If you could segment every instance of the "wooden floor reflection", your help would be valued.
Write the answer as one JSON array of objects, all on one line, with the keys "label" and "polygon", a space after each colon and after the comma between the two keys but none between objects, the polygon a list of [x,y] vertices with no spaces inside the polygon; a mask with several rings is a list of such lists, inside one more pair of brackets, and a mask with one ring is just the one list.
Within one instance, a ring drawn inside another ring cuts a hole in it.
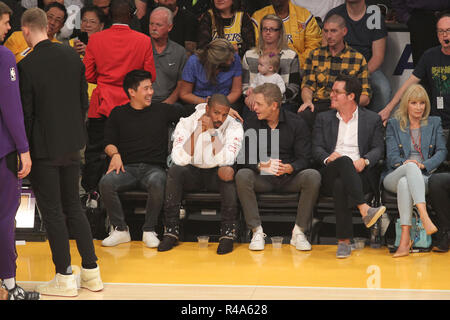
[{"label": "wooden floor reflection", "polygon": [[[145,247],[142,242],[136,241],[111,248],[102,247],[99,241],[95,241],[96,253],[98,257],[105,288],[102,292],[92,293],[82,288],[77,299],[101,300],[180,299],[206,300],[213,299],[240,299],[251,300],[280,299],[284,300],[299,299],[450,299],[450,278],[447,273],[450,262],[450,253],[415,253],[406,258],[393,259],[386,248],[354,250],[351,257],[347,259],[335,259],[336,246],[322,245],[315,245],[311,252],[301,252],[286,244],[279,250],[268,244],[263,252],[253,252],[248,250],[248,244],[235,244],[235,251],[226,255],[216,255],[217,243],[210,243],[207,249],[199,249],[196,243],[182,243],[170,251],[162,253]],[[26,288],[33,288],[39,283],[51,280],[55,273],[48,243],[28,242],[17,247],[18,257],[17,281]],[[72,264],[80,266],[80,261],[75,242],[71,240]],[[61,299],[56,297],[42,297],[46,299]]]}]

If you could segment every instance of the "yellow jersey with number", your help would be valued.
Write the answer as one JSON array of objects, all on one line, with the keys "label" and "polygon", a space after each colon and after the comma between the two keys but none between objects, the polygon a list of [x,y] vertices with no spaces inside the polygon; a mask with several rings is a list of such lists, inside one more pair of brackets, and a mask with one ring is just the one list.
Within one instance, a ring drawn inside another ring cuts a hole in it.
[{"label": "yellow jersey with number", "polygon": [[[322,38],[321,30],[314,17],[308,10],[302,7],[294,5],[293,3],[289,2],[289,16],[282,20],[288,40],[288,46],[298,54],[300,62],[300,67],[303,68],[304,63],[310,52],[320,46]],[[258,43],[260,22],[265,15],[270,14],[276,15],[275,9],[271,4],[257,11],[253,14],[252,19],[255,25],[255,31],[256,41]]]}]

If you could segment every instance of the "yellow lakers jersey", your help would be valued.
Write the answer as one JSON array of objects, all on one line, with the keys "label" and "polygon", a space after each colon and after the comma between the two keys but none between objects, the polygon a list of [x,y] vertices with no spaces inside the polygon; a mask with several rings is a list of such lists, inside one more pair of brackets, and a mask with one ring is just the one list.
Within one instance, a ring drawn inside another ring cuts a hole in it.
[{"label": "yellow lakers jersey", "polygon": [[[242,43],[241,27],[242,27],[243,12],[237,11],[234,16],[231,25],[227,26],[224,26],[224,35],[225,39],[229,41],[232,44],[238,45]],[[218,33],[215,27],[215,22],[213,13],[211,9],[208,11],[211,17],[212,21],[212,40],[218,39]]]}]

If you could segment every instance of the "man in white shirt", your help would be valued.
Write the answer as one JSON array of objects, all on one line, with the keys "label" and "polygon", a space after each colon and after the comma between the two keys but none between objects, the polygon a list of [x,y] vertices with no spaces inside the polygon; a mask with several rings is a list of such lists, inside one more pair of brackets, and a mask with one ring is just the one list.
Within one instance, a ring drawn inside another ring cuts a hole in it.
[{"label": "man in white shirt", "polygon": [[233,242],[236,237],[236,233],[238,214],[238,205],[236,189],[234,182],[235,169],[234,164],[241,147],[243,136],[243,129],[240,122],[229,116],[230,104],[225,95],[215,94],[209,98],[208,102],[197,105],[196,110],[190,117],[182,118],[177,125],[173,136],[174,140],[172,152],[172,158],[174,165],[170,167],[167,176],[164,209],[164,220],[165,230],[163,239],[158,247],[158,251],[167,251],[177,244],[179,236],[179,214],[183,191],[219,191],[222,199],[220,212],[222,218],[221,233],[217,254],[225,254],[233,251]]},{"label": "man in white shirt", "polygon": [[322,181],[321,193],[334,198],[334,208],[336,215],[336,237],[338,241],[337,258],[348,258],[351,253],[350,239],[353,235],[352,213],[350,207],[356,205],[367,228],[371,227],[385,211],[385,207],[372,208],[366,203],[365,194],[371,192],[375,193],[378,188],[378,177],[375,168],[376,163],[384,156],[384,134],[381,119],[379,115],[365,108],[358,108],[358,103],[362,90],[361,84],[356,77],[342,75],[337,77],[330,94],[332,110],[326,111],[317,115],[313,132],[313,158],[322,166],[320,170]]}]

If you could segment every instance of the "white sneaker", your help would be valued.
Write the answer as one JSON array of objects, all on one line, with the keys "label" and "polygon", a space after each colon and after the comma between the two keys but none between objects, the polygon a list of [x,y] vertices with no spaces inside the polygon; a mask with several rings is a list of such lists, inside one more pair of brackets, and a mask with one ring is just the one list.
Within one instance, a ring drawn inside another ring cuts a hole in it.
[{"label": "white sneaker", "polygon": [[312,249],[311,245],[308,241],[306,237],[303,232],[295,233],[293,231],[292,236],[290,243],[290,244],[296,247],[297,250],[305,251],[309,251]]},{"label": "white sneaker", "polygon": [[250,243],[249,245],[249,249],[255,251],[259,251],[264,250],[265,242],[264,238],[266,237],[266,234],[261,232],[257,232],[255,233],[254,233]]},{"label": "white sneaker", "polygon": [[119,244],[126,243],[131,241],[131,237],[129,231],[130,230],[124,231],[118,231],[117,229],[113,229],[109,234],[109,236],[102,241],[102,245],[105,246],[110,247],[115,246]]},{"label": "white sneaker", "polygon": [[156,232],[152,231],[154,232],[143,232],[143,237],[142,241],[146,244],[147,247],[152,248],[157,248],[159,245],[160,241],[157,237],[157,236]]},{"label": "white sneaker", "polygon": [[57,273],[54,279],[48,283],[37,287],[36,291],[43,295],[62,296],[70,297],[74,297],[78,296],[78,293],[76,279],[74,274],[68,275],[64,275]]},{"label": "white sneaker", "polygon": [[99,266],[98,266],[94,269],[86,269],[82,268],[81,271],[81,281],[80,286],[94,292],[99,291],[103,289],[103,283],[101,279],[99,268]]}]

